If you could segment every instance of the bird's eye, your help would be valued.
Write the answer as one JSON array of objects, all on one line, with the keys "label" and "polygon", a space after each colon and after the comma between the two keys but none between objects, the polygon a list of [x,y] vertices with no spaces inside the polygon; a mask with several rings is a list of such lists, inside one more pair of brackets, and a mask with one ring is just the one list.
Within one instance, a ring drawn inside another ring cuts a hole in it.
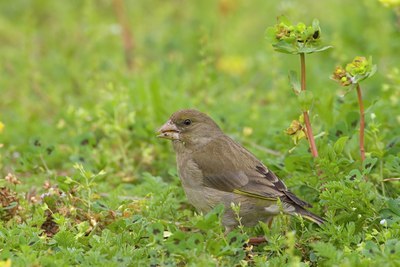
[{"label": "bird's eye", "polygon": [[183,122],[183,124],[187,126],[191,125],[192,121],[189,119],[185,119]]}]

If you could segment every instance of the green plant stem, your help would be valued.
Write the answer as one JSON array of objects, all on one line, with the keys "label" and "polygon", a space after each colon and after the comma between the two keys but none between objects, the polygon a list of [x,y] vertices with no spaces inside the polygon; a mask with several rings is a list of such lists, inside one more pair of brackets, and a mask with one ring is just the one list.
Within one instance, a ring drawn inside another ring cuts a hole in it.
[{"label": "green plant stem", "polygon": [[[311,124],[308,113],[308,111],[303,111],[303,114],[306,127],[306,131],[311,151],[312,155],[314,158],[318,157],[318,153],[313,134]],[[300,53],[301,73],[301,90],[304,91],[306,90],[306,70],[305,59],[305,55],[304,53]]]},{"label": "green plant stem", "polygon": [[365,159],[364,137],[365,125],[365,120],[364,107],[362,99],[362,94],[360,85],[357,82],[357,87],[356,87],[358,99],[360,110],[360,125],[359,142],[360,148],[361,160],[364,161]]},{"label": "green plant stem", "polygon": [[304,53],[300,53],[301,72],[301,90],[304,91],[306,90],[306,68],[305,59],[305,55]]}]

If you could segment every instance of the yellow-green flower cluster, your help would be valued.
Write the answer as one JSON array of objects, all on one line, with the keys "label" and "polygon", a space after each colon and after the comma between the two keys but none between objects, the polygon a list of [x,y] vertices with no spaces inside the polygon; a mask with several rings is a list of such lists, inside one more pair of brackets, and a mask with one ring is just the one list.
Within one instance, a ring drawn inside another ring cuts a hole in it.
[{"label": "yellow-green flower cluster", "polygon": [[356,84],[361,81],[368,77],[372,76],[376,70],[376,66],[372,64],[372,60],[361,56],[356,56],[353,61],[347,64],[345,68],[341,66],[337,66],[331,78],[339,83],[343,86],[348,86],[352,84]]},{"label": "yellow-green flower cluster", "polygon": [[308,54],[318,52],[320,52],[328,49],[332,46],[320,46],[321,36],[321,29],[319,25],[319,21],[315,18],[310,26],[300,22],[296,24],[292,24],[288,19],[283,16],[278,18],[278,23],[271,27],[267,28],[266,32],[266,36],[271,42],[276,51],[284,53],[293,54]]},{"label": "yellow-green flower cluster", "polygon": [[285,20],[277,24],[273,28],[273,33],[276,41],[280,41],[282,40],[288,42],[293,42],[295,41],[300,43],[304,43],[317,42],[320,38],[320,28],[316,22],[311,26],[307,26],[303,23],[299,23],[296,25],[292,25],[289,21]]},{"label": "yellow-green flower cluster", "polygon": [[339,82],[342,86],[348,86],[352,83],[349,77],[347,77],[347,75],[346,70],[341,66],[337,66],[332,76],[332,79]]},{"label": "yellow-green flower cluster", "polygon": [[371,64],[369,64],[369,61],[364,57],[358,56],[354,58],[354,59],[352,62],[346,65],[346,71],[349,75],[353,77],[357,75],[365,75],[371,68]]},{"label": "yellow-green flower cluster", "polygon": [[299,118],[299,120],[293,120],[290,125],[286,130],[285,133],[292,136],[292,140],[296,146],[301,139],[305,139],[307,138],[307,134],[306,127],[303,125],[304,121],[303,115],[302,114]]}]

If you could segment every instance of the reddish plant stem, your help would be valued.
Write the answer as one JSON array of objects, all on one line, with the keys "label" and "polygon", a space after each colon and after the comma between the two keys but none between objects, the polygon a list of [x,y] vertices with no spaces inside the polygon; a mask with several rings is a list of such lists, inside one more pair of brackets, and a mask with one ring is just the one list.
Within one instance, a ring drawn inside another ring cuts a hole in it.
[{"label": "reddish plant stem", "polygon": [[132,32],[126,16],[124,4],[124,0],[113,0],[113,4],[116,16],[121,27],[122,31],[121,35],[124,48],[124,51],[126,64],[129,70],[133,70],[133,60],[134,52],[133,54],[134,46],[134,42]]},{"label": "reddish plant stem", "polygon": [[[308,111],[303,111],[303,114],[306,127],[306,132],[308,139],[312,155],[314,158],[318,157],[318,153],[314,137],[312,130],[311,123],[309,117]],[[305,59],[305,55],[304,53],[300,53],[301,73],[301,90],[304,91],[306,90],[306,70]]]},{"label": "reddish plant stem", "polygon": [[365,118],[364,107],[362,99],[362,94],[360,85],[357,82],[357,87],[356,87],[359,105],[360,111],[360,125],[359,142],[360,148],[361,160],[364,161],[365,159],[364,137],[365,123]]},{"label": "reddish plant stem", "polygon": [[307,131],[307,135],[309,140],[310,147],[312,155],[314,158],[318,157],[318,152],[316,146],[314,137],[312,132],[311,123],[309,118],[308,113],[307,111],[304,111],[303,114],[306,127]]}]

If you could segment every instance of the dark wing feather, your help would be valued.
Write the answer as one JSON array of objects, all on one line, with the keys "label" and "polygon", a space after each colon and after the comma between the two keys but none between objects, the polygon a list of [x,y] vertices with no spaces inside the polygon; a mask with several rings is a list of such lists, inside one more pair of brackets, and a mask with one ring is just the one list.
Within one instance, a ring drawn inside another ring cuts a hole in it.
[{"label": "dark wing feather", "polygon": [[249,196],[272,199],[280,198],[283,201],[305,207],[310,207],[311,205],[301,200],[288,190],[284,183],[271,171],[251,153],[240,145],[235,142],[227,136],[222,136],[210,142],[199,150],[193,153],[193,159],[203,173],[203,185],[212,188],[228,192],[239,191]]},{"label": "dark wing feather", "polygon": [[312,207],[312,205],[300,199],[295,195],[287,189],[286,185],[271,171],[269,170],[264,166],[257,166],[256,168],[263,176],[272,181],[273,181],[274,185],[277,189],[285,194],[286,202],[293,202],[302,207]]}]

